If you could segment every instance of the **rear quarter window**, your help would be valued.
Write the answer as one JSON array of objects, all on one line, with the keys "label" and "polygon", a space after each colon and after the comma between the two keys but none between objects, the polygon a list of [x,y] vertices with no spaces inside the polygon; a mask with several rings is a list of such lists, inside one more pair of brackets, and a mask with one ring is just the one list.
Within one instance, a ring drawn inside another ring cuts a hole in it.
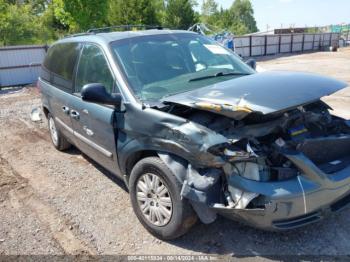
[{"label": "rear quarter window", "polygon": [[[44,80],[50,81],[52,84],[61,89],[71,92],[73,85],[73,78],[75,66],[78,58],[81,47],[81,44],[77,43],[62,43],[54,45],[49,49],[43,64],[41,76]],[[48,72],[50,75],[50,79],[48,79]]]}]

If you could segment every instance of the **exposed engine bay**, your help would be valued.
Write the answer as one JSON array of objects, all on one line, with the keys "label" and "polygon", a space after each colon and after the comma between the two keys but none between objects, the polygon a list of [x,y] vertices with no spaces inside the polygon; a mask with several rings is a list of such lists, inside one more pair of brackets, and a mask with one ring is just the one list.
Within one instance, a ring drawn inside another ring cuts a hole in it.
[{"label": "exposed engine bay", "polygon": [[[208,152],[224,159],[226,163],[221,169],[195,169],[191,167],[183,188],[182,195],[198,203],[198,195],[191,190],[205,190],[209,196],[204,202],[208,205],[220,208],[237,209],[265,209],[270,203],[269,199],[256,192],[247,192],[236,186],[231,181],[233,177],[241,177],[249,180],[261,182],[277,182],[286,181],[295,178],[304,172],[289,155],[302,154],[326,174],[332,174],[350,165],[350,122],[330,114],[328,105],[320,100],[313,103],[276,113],[265,115],[257,112],[253,112],[239,120],[218,114],[212,110],[206,111],[173,103],[165,109],[168,113],[176,115],[197,123],[226,137],[228,142],[211,147]],[[207,213],[202,218],[199,214],[203,222],[212,222]],[[199,186],[195,187],[196,181],[201,181]],[[197,212],[201,212],[194,206]]]}]

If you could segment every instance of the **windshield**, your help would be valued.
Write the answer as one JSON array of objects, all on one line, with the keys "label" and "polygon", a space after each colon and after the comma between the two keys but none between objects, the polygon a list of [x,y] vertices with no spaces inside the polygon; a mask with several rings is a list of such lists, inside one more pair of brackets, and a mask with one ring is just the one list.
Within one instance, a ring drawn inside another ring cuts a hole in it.
[{"label": "windshield", "polygon": [[200,35],[183,33],[181,34],[170,34],[146,36],[135,37],[116,41],[111,44],[114,56],[117,61],[120,65],[131,87],[138,98],[143,101],[157,101],[162,98],[168,96],[200,88],[211,84],[254,73],[255,71],[245,64],[239,57],[229,50],[221,46],[214,41]]}]

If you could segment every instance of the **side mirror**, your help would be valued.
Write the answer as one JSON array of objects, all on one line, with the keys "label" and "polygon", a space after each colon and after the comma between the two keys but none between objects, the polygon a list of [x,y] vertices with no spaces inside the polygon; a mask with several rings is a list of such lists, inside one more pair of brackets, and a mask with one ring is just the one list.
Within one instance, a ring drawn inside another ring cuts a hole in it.
[{"label": "side mirror", "polygon": [[106,104],[111,105],[118,106],[121,104],[122,98],[120,94],[109,94],[106,90],[106,88],[102,85],[104,84],[96,83],[90,83],[92,84],[88,84],[84,85],[81,91],[81,96],[83,101],[85,101],[95,103]]},{"label": "side mirror", "polygon": [[245,63],[253,69],[256,70],[256,61],[253,59],[248,59]]}]

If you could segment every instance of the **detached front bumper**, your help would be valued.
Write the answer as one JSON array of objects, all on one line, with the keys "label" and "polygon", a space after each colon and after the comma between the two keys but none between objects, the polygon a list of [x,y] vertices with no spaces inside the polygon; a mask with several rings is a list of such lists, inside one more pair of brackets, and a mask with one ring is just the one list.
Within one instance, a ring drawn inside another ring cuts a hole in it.
[{"label": "detached front bumper", "polygon": [[267,204],[264,208],[258,209],[238,209],[222,207],[213,207],[211,210],[226,217],[244,222],[255,227],[270,230],[284,230],[296,228],[302,226],[318,221],[328,214],[339,211],[350,205],[350,165],[338,172],[333,174],[326,174],[322,171],[302,153],[291,155],[285,154],[302,172],[303,174],[293,179],[287,181],[273,182],[260,182],[233,175],[228,177],[228,184],[244,191],[257,193],[262,197],[264,197]]}]

